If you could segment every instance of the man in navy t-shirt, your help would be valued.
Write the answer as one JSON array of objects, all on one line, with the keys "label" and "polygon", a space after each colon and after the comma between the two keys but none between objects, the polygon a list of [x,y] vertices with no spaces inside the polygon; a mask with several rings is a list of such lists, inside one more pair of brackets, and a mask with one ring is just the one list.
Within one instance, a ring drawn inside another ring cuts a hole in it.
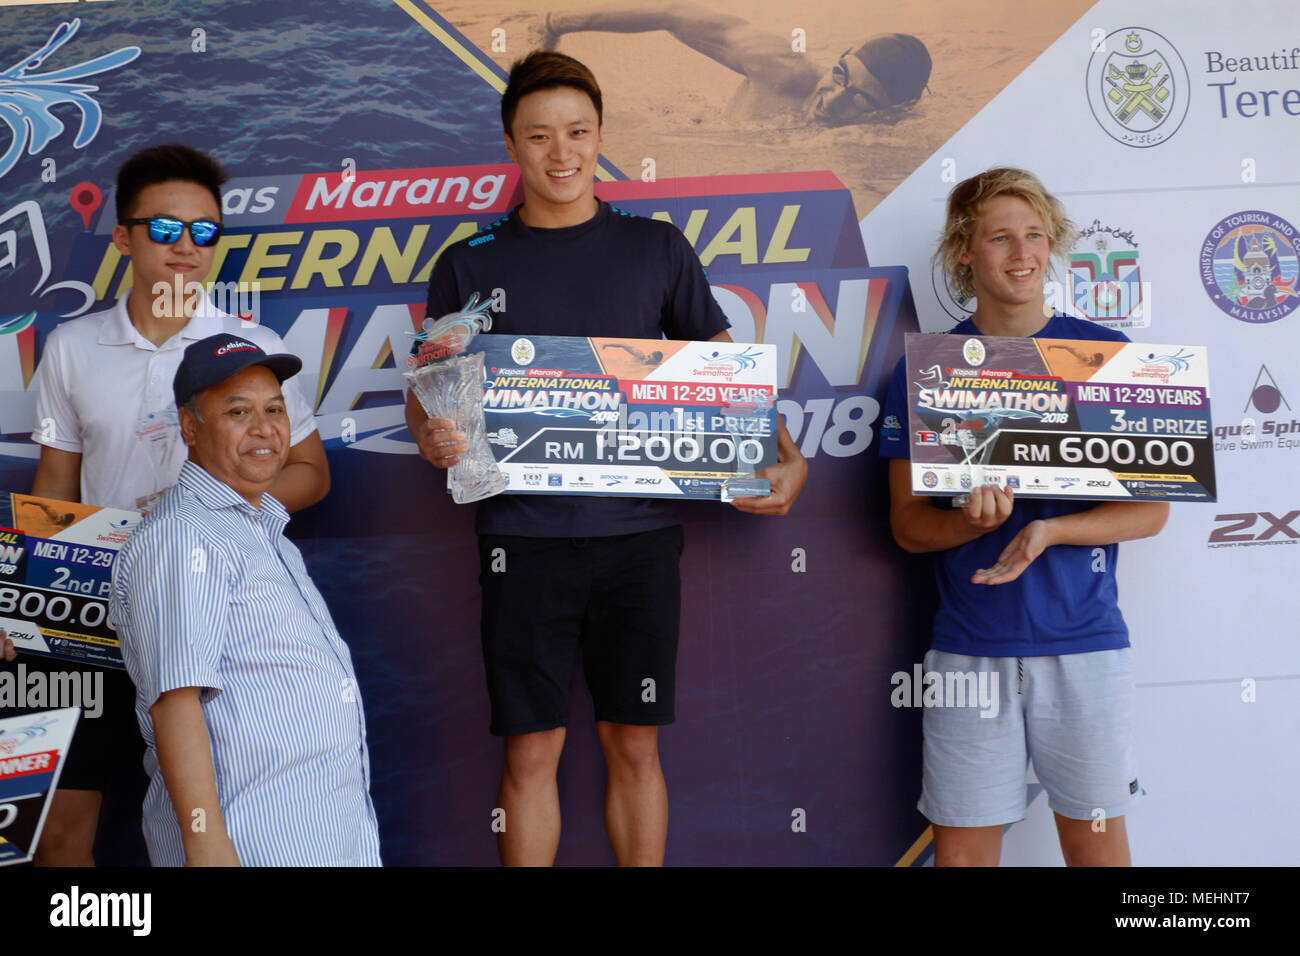
[{"label": "man in navy t-shirt", "polygon": [[[504,495],[481,501],[477,515],[482,589],[482,640],[492,714],[491,732],[505,738],[505,764],[498,805],[506,814],[498,842],[503,864],[551,864],[557,851],[560,827],[556,774],[568,720],[569,683],[580,649],[608,771],[605,818],[614,853],[621,865],[662,865],[667,831],[667,795],[657,749],[657,728],[674,720],[674,677],[679,618],[681,529],[674,502],[620,497]],[[637,217],[595,199],[594,178],[601,139],[601,93],[589,69],[561,53],[537,51],[513,65],[501,106],[507,152],[520,165],[524,203],[476,235],[445,250],[431,275],[427,316],[436,317],[458,310],[474,291],[485,299],[501,288],[507,307],[493,316],[493,333],[730,341],[727,321],[713,298],[698,259],[687,240],[669,223]],[[807,464],[782,425],[778,437],[778,463],[760,474],[772,481],[771,497],[737,499],[735,508],[761,514],[786,514],[806,479]],[[468,447],[450,420],[428,418],[413,394],[407,403],[407,422],[424,458],[441,469],[453,466]]]},{"label": "man in navy t-shirt", "polygon": [[[1014,501],[1014,489],[990,484],[972,489],[967,504],[913,494],[906,428],[907,398],[904,363],[899,361],[886,403],[880,453],[891,458],[891,526],[898,545],[911,552],[934,552],[940,601],[925,673],[985,675],[1000,692],[997,708],[927,707],[924,713],[924,768],[920,810],[934,824],[936,865],[997,865],[1003,826],[1025,816],[1025,766],[1029,758],[1047,792],[1068,865],[1129,865],[1123,815],[1137,786],[1131,720],[1133,686],[1127,628],[1117,605],[1115,574],[1117,542],[1151,536],[1163,528],[1169,505],[1157,502]],[[1043,287],[1051,255],[1069,249],[1072,229],[1061,205],[1032,174],[1002,167],[958,183],[949,196],[946,228],[938,254],[958,291],[978,297],[975,315],[951,330],[954,334],[1127,341],[1126,336],[1089,322],[1046,310]]]}]

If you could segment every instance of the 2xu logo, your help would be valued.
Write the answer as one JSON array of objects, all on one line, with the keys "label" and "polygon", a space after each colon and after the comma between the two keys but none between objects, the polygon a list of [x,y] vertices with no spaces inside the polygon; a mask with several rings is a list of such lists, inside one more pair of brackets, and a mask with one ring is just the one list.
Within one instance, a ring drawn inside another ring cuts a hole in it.
[{"label": "2xu logo", "polygon": [[[1208,543],[1226,543],[1269,540],[1280,535],[1290,539],[1300,539],[1300,532],[1291,526],[1300,516],[1300,508],[1289,512],[1280,518],[1268,512],[1254,513],[1224,514],[1215,516],[1215,522],[1227,522],[1226,526],[1215,528],[1208,538]],[[1257,534],[1248,529],[1254,529],[1260,519],[1264,520],[1265,528]]]}]

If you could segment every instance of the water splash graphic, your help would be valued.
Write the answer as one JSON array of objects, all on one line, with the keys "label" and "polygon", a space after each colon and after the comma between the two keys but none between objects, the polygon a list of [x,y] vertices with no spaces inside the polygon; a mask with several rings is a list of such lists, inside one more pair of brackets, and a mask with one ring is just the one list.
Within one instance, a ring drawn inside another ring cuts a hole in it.
[{"label": "water splash graphic", "polygon": [[52,112],[53,105],[71,103],[81,110],[81,122],[73,146],[79,150],[92,142],[100,130],[103,118],[100,106],[89,94],[98,91],[98,86],[73,81],[121,67],[141,54],[140,47],[125,47],[99,57],[59,70],[42,74],[31,73],[76,35],[80,25],[79,18],[59,25],[39,50],[0,73],[0,120],[11,130],[12,142],[0,158],[0,177],[6,175],[17,163],[25,146],[30,155],[37,155],[66,128]]}]

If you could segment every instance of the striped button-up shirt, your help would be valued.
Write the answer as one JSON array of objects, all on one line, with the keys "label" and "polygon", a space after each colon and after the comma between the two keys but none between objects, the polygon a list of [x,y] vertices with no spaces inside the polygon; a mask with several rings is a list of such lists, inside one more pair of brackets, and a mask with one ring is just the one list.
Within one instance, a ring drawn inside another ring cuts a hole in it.
[{"label": "striped button-up shirt", "polygon": [[210,738],[218,795],[230,839],[244,865],[379,865],[377,820],[369,793],[370,774],[363,709],[348,648],[341,639],[295,545],[282,535],[289,514],[271,495],[262,495],[260,510],[193,462],[186,462],[175,485],[122,547],[114,567],[112,607],[127,668],[137,688],[136,714],[147,745],[145,769],[151,779],[144,807],[144,833],[153,865],[184,865],[185,853],[179,824],[160,770],[150,709],[162,694],[178,688],[198,687]]}]

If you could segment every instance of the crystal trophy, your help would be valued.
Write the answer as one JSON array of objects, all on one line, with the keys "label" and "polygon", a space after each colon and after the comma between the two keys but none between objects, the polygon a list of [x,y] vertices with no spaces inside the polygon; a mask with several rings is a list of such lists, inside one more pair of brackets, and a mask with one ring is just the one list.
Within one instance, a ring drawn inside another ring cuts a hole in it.
[{"label": "crystal trophy", "polygon": [[491,328],[491,298],[480,303],[478,293],[473,293],[462,309],[436,319],[425,318],[421,332],[411,333],[418,343],[414,359],[418,366],[403,374],[430,418],[444,418],[454,421],[457,429],[465,432],[469,446],[458,463],[448,469],[448,488],[456,504],[473,502],[498,494],[506,489],[506,480],[497,465],[487,441],[482,401],[486,375],[482,353],[465,354],[474,335]]},{"label": "crystal trophy", "polygon": [[[731,433],[730,438],[734,448],[733,458],[738,473],[726,479],[720,487],[720,502],[727,503],[739,497],[766,497],[771,495],[770,479],[756,477],[753,465],[744,455],[739,434]],[[767,410],[772,407],[772,399],[764,403],[756,402],[731,402],[727,410],[729,415],[758,420],[765,419]]]}]

